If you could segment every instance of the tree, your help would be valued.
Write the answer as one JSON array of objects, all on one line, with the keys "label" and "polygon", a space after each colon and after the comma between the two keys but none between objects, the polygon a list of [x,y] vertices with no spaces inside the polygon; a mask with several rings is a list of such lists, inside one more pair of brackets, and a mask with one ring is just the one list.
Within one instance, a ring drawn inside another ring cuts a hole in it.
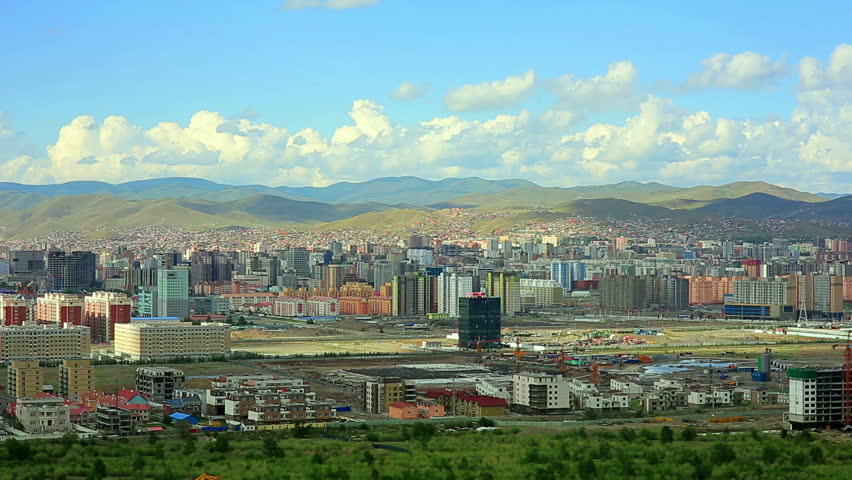
[{"label": "tree", "polygon": [[247,325],[247,322],[245,317],[241,315],[238,319],[236,325],[240,326],[244,326]]},{"label": "tree", "polygon": [[697,430],[691,426],[687,426],[681,433],[681,439],[685,441],[693,441],[697,439]]},{"label": "tree", "polygon": [[279,458],[283,456],[283,451],[278,443],[273,436],[268,436],[263,439],[262,446],[263,444],[263,450],[265,455],[271,458]]},{"label": "tree", "polygon": [[168,425],[172,424],[173,419],[172,418],[171,416],[163,414],[163,424]]},{"label": "tree", "polygon": [[97,458],[93,465],[93,471],[95,478],[100,479],[105,478],[107,474],[107,470],[105,464],[101,458]]},{"label": "tree", "polygon": [[673,431],[670,427],[666,425],[661,428],[660,433],[660,439],[661,443],[671,443],[674,439],[674,435]]},{"label": "tree", "polygon": [[619,436],[623,441],[627,442],[631,442],[635,440],[636,434],[634,430],[626,427],[622,427],[619,432]]},{"label": "tree", "polygon": [[13,459],[21,461],[26,460],[31,456],[32,452],[29,444],[21,442],[14,438],[11,438],[5,442],[6,449],[10,457]]},{"label": "tree", "polygon": [[736,454],[731,446],[726,443],[720,442],[714,444],[710,449],[710,459],[713,464],[720,464],[732,461],[736,459]]},{"label": "tree", "polygon": [[416,422],[412,429],[412,438],[420,443],[425,446],[429,442],[433,436],[435,432],[435,426],[432,424],[424,422]]},{"label": "tree", "polygon": [[227,453],[230,449],[229,439],[224,435],[218,434],[214,436],[214,440],[210,447],[210,451],[218,453]]}]

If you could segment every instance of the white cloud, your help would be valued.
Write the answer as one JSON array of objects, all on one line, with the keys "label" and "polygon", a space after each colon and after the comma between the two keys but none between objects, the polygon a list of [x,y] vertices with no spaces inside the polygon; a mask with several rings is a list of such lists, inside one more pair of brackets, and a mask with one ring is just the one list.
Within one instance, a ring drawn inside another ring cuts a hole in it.
[{"label": "white cloud", "polygon": [[337,10],[350,9],[371,6],[378,4],[380,0],[287,0],[280,6],[284,9],[289,10],[312,9],[316,8],[325,9],[332,9]]},{"label": "white cloud", "polygon": [[536,84],[536,75],[533,70],[529,70],[521,75],[510,76],[503,80],[466,85],[449,91],[445,98],[445,103],[449,111],[459,112],[492,110],[515,105],[527,99],[534,91]]},{"label": "white cloud", "polygon": [[585,79],[568,74],[549,81],[547,85],[548,90],[558,97],[558,104],[563,108],[576,111],[602,111],[623,109],[635,106],[634,90],[638,72],[631,61],[618,61],[610,64],[606,74]]},{"label": "white cloud", "polygon": [[401,101],[412,101],[421,98],[425,95],[429,88],[429,84],[414,84],[410,82],[403,82],[392,92],[391,96],[394,100]]},{"label": "white cloud", "polygon": [[747,51],[739,54],[717,53],[702,61],[703,70],[689,76],[686,83],[689,87],[702,89],[721,88],[728,89],[755,90],[774,86],[778,80],[789,73],[786,63],[782,60],[774,60],[769,56]]},{"label": "white cloud", "polygon": [[[113,182],[168,176],[196,176],[229,183],[260,183],[272,185],[321,185],[340,180],[359,181],[379,176],[414,175],[430,178],[474,176],[495,178],[522,177],[547,185],[568,185],[636,180],[657,180],[680,184],[758,179],[818,191],[852,191],[852,47],[840,45],[827,60],[803,59],[800,65],[799,104],[788,118],[760,121],[716,117],[705,111],[690,111],[665,98],[650,96],[636,102],[636,108],[623,120],[588,122],[587,112],[558,106],[540,113],[524,110],[472,119],[451,114],[400,126],[378,103],[367,99],[353,102],[347,123],[326,134],[307,126],[295,131],[247,118],[228,118],[214,111],[198,111],[185,122],[163,122],[146,129],[119,115],[100,119],[81,115],[62,127],[54,143],[41,152],[28,143],[6,117],[0,117],[0,162],[5,180],[42,183],[96,178]],[[573,98],[578,106],[607,90],[622,101],[631,96],[636,73],[631,64],[613,64],[605,76],[565,83],[564,98]],[[533,72],[526,88],[508,88],[512,81],[473,86],[466,96],[467,107],[524,96],[535,82]]]}]

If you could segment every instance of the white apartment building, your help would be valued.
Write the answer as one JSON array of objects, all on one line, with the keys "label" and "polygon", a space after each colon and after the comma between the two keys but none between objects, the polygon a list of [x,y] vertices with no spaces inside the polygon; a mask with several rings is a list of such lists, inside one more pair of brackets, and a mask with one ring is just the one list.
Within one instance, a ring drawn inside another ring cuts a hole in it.
[{"label": "white apartment building", "polygon": [[114,355],[118,357],[140,360],[187,357],[205,358],[230,354],[230,328],[227,324],[217,323],[205,323],[198,325],[181,322],[159,322],[151,323],[117,324],[115,328]]},{"label": "white apartment building", "polygon": [[476,384],[476,391],[478,395],[490,396],[507,400],[510,404],[512,403],[513,385],[511,379],[503,380],[494,380],[482,380]]},{"label": "white apartment building", "polygon": [[610,390],[633,395],[641,394],[644,391],[642,386],[632,382],[614,379],[610,379]]},{"label": "white apartment building", "polygon": [[570,382],[561,376],[541,373],[521,373],[513,375],[513,382],[512,405],[517,407],[521,410],[537,413],[545,413],[551,411],[571,410],[573,405],[570,387]]},{"label": "white apartment building", "polygon": [[461,275],[457,273],[448,274],[443,272],[437,277],[438,300],[438,313],[447,314],[453,318],[459,317],[458,299],[474,292],[474,277],[469,275]]},{"label": "white apartment building", "polygon": [[709,392],[705,391],[694,391],[690,392],[687,398],[687,403],[690,405],[695,405],[699,406],[706,405],[714,406],[719,405],[733,405],[734,401],[733,392],[730,390],[714,390]]},{"label": "white apartment building", "polygon": [[734,301],[738,303],[753,304],[788,305],[792,305],[796,303],[796,298],[790,298],[788,292],[792,293],[791,286],[786,278],[750,278],[737,281],[734,284]]},{"label": "white apartment building", "polygon": [[338,299],[331,297],[309,297],[306,303],[307,312],[308,316],[335,316],[339,315],[339,304]]},{"label": "white apartment building", "polygon": [[300,298],[294,297],[277,297],[274,301],[272,307],[272,314],[277,316],[292,317],[307,316],[307,310],[306,301]]}]

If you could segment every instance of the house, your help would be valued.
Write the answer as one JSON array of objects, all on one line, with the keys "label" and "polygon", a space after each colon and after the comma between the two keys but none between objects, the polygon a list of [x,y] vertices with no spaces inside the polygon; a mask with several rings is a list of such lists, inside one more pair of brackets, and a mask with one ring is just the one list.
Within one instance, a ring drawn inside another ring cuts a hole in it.
[{"label": "house", "polygon": [[191,395],[191,396],[169,399],[165,400],[163,403],[163,415],[167,416],[177,412],[194,416],[199,418],[202,414],[202,408],[203,406],[201,398],[197,395]]},{"label": "house", "polygon": [[445,414],[444,406],[433,402],[394,402],[389,405],[388,414],[390,418],[408,420],[412,420],[439,417],[443,417]]},{"label": "house", "polygon": [[181,421],[185,421],[191,425],[197,425],[201,421],[197,417],[183,413],[176,412],[168,416],[175,422]]},{"label": "house", "polygon": [[443,389],[439,390],[431,390],[426,392],[425,396],[446,408],[452,415],[463,416],[479,417],[486,416],[505,416],[509,404],[507,399],[484,395],[479,395],[465,391],[453,391]]}]

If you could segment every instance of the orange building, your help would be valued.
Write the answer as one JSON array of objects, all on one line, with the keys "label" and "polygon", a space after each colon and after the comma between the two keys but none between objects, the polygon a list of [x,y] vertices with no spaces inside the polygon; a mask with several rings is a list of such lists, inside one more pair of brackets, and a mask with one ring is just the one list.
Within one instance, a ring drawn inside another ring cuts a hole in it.
[{"label": "orange building", "polygon": [[368,299],[368,309],[370,315],[392,315],[392,297],[384,295],[376,295]]},{"label": "orange building", "polygon": [[410,402],[394,402],[389,405],[389,417],[394,419],[413,420],[445,416],[445,411],[444,406],[436,403],[428,402],[420,402],[416,403]]},{"label": "orange building", "polygon": [[382,285],[379,289],[379,293],[381,296],[385,296],[392,297],[393,293],[393,284],[389,282]]},{"label": "orange building", "polygon": [[341,315],[369,315],[369,304],[367,299],[354,296],[341,296],[339,299],[339,311]]},{"label": "orange building", "polygon": [[724,303],[724,295],[734,293],[734,283],[744,277],[688,277],[689,285],[689,301],[691,305],[708,304],[720,304]]},{"label": "orange building", "polygon": [[368,298],[374,295],[375,291],[370,284],[362,282],[348,282],[339,288],[340,296]]}]

